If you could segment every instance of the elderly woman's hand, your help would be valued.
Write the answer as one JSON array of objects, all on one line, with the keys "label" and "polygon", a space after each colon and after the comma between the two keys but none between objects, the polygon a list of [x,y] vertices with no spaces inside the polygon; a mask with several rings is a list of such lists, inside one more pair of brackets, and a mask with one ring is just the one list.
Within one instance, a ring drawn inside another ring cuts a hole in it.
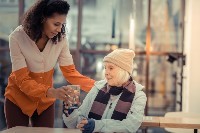
[{"label": "elderly woman's hand", "polygon": [[79,124],[77,125],[77,129],[78,128],[84,133],[92,133],[94,131],[95,125],[95,121],[92,119],[91,119],[87,118],[89,119],[83,118]]},{"label": "elderly woman's hand", "polygon": [[67,118],[71,113],[69,110],[69,105],[65,102],[63,100],[63,113],[64,113]]},{"label": "elderly woman's hand", "polygon": [[70,105],[65,102],[63,102],[63,112],[67,118],[76,108],[77,110],[78,106],[77,104],[73,104],[72,106],[68,106]]}]

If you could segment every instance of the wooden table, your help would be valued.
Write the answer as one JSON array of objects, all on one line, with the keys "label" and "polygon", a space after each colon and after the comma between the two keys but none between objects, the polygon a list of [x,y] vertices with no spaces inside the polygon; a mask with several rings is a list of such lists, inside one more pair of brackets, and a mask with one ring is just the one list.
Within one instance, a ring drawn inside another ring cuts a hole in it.
[{"label": "wooden table", "polygon": [[74,129],[60,128],[51,128],[35,127],[28,127],[16,126],[18,127],[14,127],[3,131],[0,133],[80,133],[82,132],[78,129]]},{"label": "wooden table", "polygon": [[[200,118],[181,118],[165,117],[149,116],[145,116],[143,119],[143,121],[141,127],[153,127],[170,128],[181,128],[194,129],[194,133],[197,133],[200,128]],[[2,133],[44,133],[42,132],[51,133],[80,133],[82,132],[78,129],[74,129],[60,128],[51,128],[33,127],[13,127],[15,128],[8,129],[1,132]]]},{"label": "wooden table", "polygon": [[145,116],[144,118],[143,116],[143,121],[141,125],[141,127],[159,127],[160,125],[160,117],[150,116]]},{"label": "wooden table", "polygon": [[149,116],[145,116],[143,119],[143,123],[142,121],[141,127],[153,127],[170,128],[181,128],[190,129],[194,129],[194,133],[197,133],[200,128],[200,118],[180,118],[176,117],[178,118],[172,117],[165,117]]},{"label": "wooden table", "polygon": [[160,117],[160,127],[167,128],[183,128],[190,129],[194,129],[194,133],[197,133],[198,131],[199,128],[200,130],[200,118],[181,118],[165,117]]}]

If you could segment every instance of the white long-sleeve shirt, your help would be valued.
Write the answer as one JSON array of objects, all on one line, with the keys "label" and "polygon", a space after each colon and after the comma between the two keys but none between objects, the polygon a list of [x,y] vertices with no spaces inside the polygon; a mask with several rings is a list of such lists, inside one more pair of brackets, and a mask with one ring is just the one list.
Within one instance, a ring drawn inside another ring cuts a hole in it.
[{"label": "white long-sleeve shirt", "polygon": [[[147,99],[145,94],[142,90],[144,87],[136,82],[134,81],[136,86],[136,90],[134,99],[132,103],[132,105],[127,115],[126,119],[122,120],[122,121],[111,119],[112,114],[119,99],[121,95],[121,94],[117,96],[111,96],[111,97],[103,114],[101,120],[95,120],[95,127],[94,132],[136,132],[140,126],[142,122],[144,113],[144,109],[146,104]],[[106,84],[106,83],[105,79],[101,81],[95,82],[95,85],[87,95],[84,100],[82,104],[78,109],[74,110],[72,114],[68,117],[66,117],[63,113],[63,120],[67,127],[72,128],[76,128],[77,124],[81,121],[82,116],[87,117],[89,113],[96,96],[101,88]]]}]

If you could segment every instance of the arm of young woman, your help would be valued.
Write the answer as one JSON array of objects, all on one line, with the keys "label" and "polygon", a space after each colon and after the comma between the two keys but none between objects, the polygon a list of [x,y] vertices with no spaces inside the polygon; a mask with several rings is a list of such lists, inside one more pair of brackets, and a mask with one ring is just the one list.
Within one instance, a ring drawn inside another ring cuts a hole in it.
[{"label": "arm of young woman", "polygon": [[63,47],[61,53],[60,53],[58,61],[59,61],[60,68],[66,80],[70,83],[76,85],[80,85],[82,90],[86,92],[89,92],[90,90],[93,86],[95,81],[94,80],[89,78],[85,76],[84,76],[77,71],[74,64],[73,63],[73,59],[71,54],[70,53],[68,45],[66,38],[63,42]]}]

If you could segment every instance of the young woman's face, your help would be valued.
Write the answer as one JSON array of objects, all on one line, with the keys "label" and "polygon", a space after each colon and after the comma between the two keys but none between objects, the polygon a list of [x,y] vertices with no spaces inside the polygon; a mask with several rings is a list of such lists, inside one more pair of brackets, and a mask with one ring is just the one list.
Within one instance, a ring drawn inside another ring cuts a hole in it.
[{"label": "young woman's face", "polygon": [[46,18],[43,24],[43,34],[45,35],[50,39],[57,35],[60,31],[61,33],[61,29],[63,25],[64,23],[65,25],[66,19],[66,15],[62,15],[55,13],[51,16],[53,17]]},{"label": "young woman's face", "polygon": [[111,86],[119,86],[118,83],[118,79],[116,75],[118,72],[119,68],[115,65],[111,63],[107,62],[104,63],[105,77],[106,79],[108,84]]}]

